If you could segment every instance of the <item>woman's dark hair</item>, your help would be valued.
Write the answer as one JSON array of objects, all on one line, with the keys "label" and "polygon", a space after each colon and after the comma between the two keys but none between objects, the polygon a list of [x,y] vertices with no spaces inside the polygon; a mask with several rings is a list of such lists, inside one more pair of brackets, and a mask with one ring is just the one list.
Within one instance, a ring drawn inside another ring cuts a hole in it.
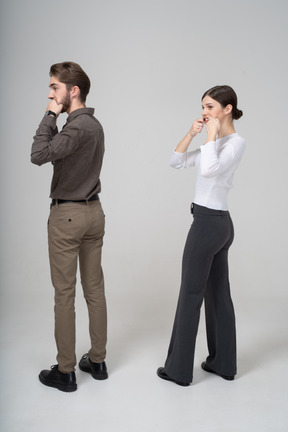
[{"label": "woman's dark hair", "polygon": [[232,119],[238,120],[243,114],[242,110],[238,109],[237,106],[237,96],[235,92],[230,86],[226,85],[218,85],[206,91],[202,97],[202,101],[203,100],[205,96],[209,96],[213,99],[220,103],[223,107],[225,107],[230,104],[232,105]]},{"label": "woman's dark hair", "polygon": [[58,63],[51,66],[49,74],[51,76],[56,76],[59,81],[66,84],[67,90],[69,90],[74,86],[78,86],[80,91],[80,98],[81,102],[85,102],[90,89],[90,79],[80,66],[76,63],[72,62],[61,62],[63,63]]}]

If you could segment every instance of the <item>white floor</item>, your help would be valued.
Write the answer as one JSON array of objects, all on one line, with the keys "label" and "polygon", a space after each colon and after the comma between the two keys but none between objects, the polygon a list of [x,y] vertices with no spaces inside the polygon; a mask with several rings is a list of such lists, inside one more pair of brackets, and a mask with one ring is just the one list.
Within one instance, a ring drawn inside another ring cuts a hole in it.
[{"label": "white floor", "polygon": [[[200,365],[206,354],[204,323],[201,317],[196,356],[194,380],[192,386],[184,388],[159,379],[156,375],[157,367],[163,365],[172,326],[174,304],[168,302],[163,309],[159,298],[152,307],[149,300],[136,306],[131,303],[131,307],[124,306],[124,299],[108,297],[110,317],[107,363],[109,370],[109,379],[102,382],[94,381],[90,375],[77,370],[78,391],[68,394],[42,385],[37,378],[39,371],[55,363],[55,350],[53,338],[53,320],[50,311],[52,298],[43,298],[43,292],[33,293],[33,307],[30,295],[17,296],[16,306],[12,307],[13,294],[5,300],[6,308],[2,315],[1,336],[2,345],[1,356],[1,413],[0,432],[70,432],[82,430],[133,432],[161,431],[234,432],[283,432],[288,430],[287,404],[288,400],[287,355],[287,315],[284,302],[280,300],[256,299],[248,307],[248,299],[240,298],[236,299],[238,331],[238,364],[239,372],[235,381],[229,382],[201,370]],[[77,322],[78,334],[77,353],[79,357],[87,350],[88,344],[85,307],[81,298],[77,300]]]}]

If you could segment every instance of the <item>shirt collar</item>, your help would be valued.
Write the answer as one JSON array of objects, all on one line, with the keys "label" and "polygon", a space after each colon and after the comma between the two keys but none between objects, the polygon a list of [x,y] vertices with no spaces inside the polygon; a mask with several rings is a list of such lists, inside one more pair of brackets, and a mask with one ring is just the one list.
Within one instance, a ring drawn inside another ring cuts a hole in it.
[{"label": "shirt collar", "polygon": [[80,108],[75,110],[70,114],[69,115],[67,119],[67,122],[69,122],[74,119],[78,116],[83,114],[87,114],[91,116],[93,116],[94,112],[94,108],[90,108],[84,107],[86,108]]}]

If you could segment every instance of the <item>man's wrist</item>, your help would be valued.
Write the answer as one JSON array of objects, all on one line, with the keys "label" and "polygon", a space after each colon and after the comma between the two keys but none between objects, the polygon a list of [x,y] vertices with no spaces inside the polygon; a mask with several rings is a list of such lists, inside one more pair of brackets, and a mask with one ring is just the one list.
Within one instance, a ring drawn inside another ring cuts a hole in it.
[{"label": "man's wrist", "polygon": [[47,116],[53,116],[55,119],[57,116],[58,115],[54,112],[50,110],[47,110],[45,114]]}]

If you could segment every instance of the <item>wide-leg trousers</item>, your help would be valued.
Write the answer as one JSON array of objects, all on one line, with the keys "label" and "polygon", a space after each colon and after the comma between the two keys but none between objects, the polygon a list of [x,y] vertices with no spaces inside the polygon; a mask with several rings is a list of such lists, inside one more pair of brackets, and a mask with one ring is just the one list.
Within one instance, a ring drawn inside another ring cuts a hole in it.
[{"label": "wide-leg trousers", "polygon": [[89,319],[89,329],[91,344],[89,356],[93,362],[102,362],[106,355],[107,329],[107,315],[103,273],[101,265],[101,256],[105,224],[105,219],[100,200],[88,202],[78,202],[57,204],[51,207],[48,223],[48,240],[51,277],[55,292],[55,337],[57,348],[57,360],[59,370],[64,373],[73,371],[76,365],[75,342],[75,295],[77,264],[79,258],[81,282],[88,309]]},{"label": "wide-leg trousers", "polygon": [[234,235],[233,224],[229,212],[209,209],[205,207],[193,204],[192,211],[194,219],[188,235],[183,254],[181,286],[173,329],[165,365],[165,372],[172,378],[181,382],[192,382],[195,346],[200,316],[200,310],[205,297],[205,308],[207,341],[209,355],[206,361],[209,367],[220,374],[232,376],[236,374],[236,338],[234,309],[230,293],[228,266],[228,250],[233,241]]}]

